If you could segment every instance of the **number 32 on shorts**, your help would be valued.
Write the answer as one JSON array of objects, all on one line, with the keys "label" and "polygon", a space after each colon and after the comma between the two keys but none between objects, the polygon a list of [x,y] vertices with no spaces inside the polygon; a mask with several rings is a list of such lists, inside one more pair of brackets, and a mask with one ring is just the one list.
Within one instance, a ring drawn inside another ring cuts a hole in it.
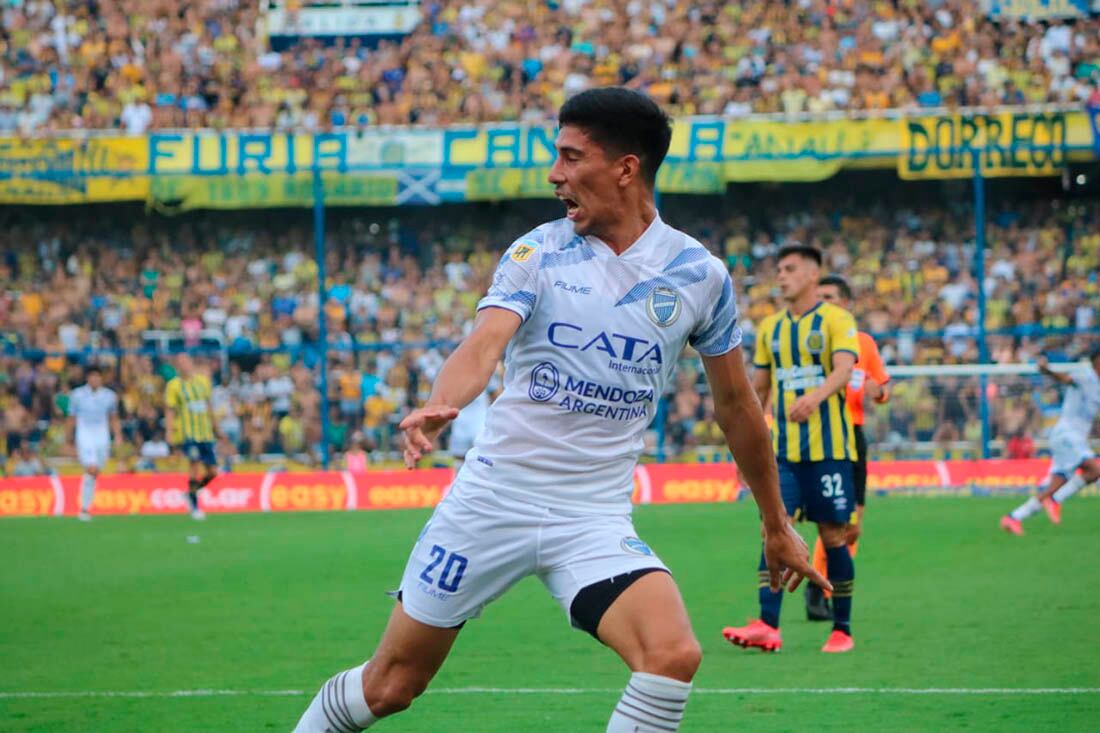
[{"label": "number 32 on shorts", "polygon": [[[439,545],[433,545],[430,551],[433,559],[420,574],[419,578],[429,585],[436,585],[442,590],[449,593],[457,592],[459,586],[468,564],[467,558],[456,553],[450,553]],[[445,564],[436,581],[433,576],[433,572],[440,564]]]},{"label": "number 32 on shorts", "polygon": [[822,496],[826,498],[832,498],[843,494],[843,481],[842,474],[838,472],[831,474],[826,474],[821,477],[821,482],[823,486],[822,492]]}]

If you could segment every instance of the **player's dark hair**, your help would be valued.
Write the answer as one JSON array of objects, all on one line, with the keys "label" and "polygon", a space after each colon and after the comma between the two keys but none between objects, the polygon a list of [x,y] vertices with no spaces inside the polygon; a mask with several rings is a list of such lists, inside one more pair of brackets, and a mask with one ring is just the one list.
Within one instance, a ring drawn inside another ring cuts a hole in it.
[{"label": "player's dark hair", "polygon": [[584,91],[572,97],[561,107],[558,117],[559,126],[572,125],[581,128],[606,151],[618,156],[629,154],[637,155],[641,162],[642,177],[650,187],[654,186],[658,169],[667,154],[671,139],[672,129],[670,119],[654,101],[642,93],[622,87],[603,87]]},{"label": "player's dark hair", "polygon": [[813,246],[797,243],[785,245],[778,250],[777,257],[777,262],[782,260],[790,256],[797,256],[814,262],[820,267],[823,263],[823,255],[820,249]]},{"label": "player's dark hair", "polygon": [[93,363],[85,366],[84,371],[84,376],[86,380],[92,373],[98,374],[102,377],[102,371],[101,367]]},{"label": "player's dark hair", "polygon": [[842,276],[836,275],[827,275],[819,280],[819,286],[835,286],[838,290],[842,298],[849,301],[852,300],[853,296],[851,289],[847,281]]}]

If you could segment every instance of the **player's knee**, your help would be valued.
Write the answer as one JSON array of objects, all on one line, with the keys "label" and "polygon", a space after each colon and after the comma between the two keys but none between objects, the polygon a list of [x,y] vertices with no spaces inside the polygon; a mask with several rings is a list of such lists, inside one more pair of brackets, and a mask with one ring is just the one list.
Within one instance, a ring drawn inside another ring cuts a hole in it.
[{"label": "player's knee", "polygon": [[838,547],[847,544],[846,531],[847,525],[828,523],[823,523],[819,525],[819,535],[825,547],[830,548]]},{"label": "player's knee", "polygon": [[664,644],[651,650],[646,651],[642,671],[683,681],[690,681],[694,676],[702,661],[702,650],[698,641],[692,635],[682,639]]}]

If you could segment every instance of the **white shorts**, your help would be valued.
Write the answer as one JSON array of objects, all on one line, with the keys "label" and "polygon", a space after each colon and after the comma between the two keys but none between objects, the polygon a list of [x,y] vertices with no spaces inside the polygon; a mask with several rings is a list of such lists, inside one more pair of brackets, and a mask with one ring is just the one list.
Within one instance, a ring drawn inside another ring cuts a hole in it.
[{"label": "white shorts", "polygon": [[90,467],[103,468],[110,455],[110,443],[109,439],[103,440],[87,439],[81,440],[78,439],[76,443],[78,458],[80,465],[86,468]]},{"label": "white shorts", "polygon": [[1095,457],[1086,435],[1071,428],[1063,428],[1056,425],[1050,436],[1049,442],[1052,454],[1052,462],[1051,473],[1061,475],[1067,479],[1072,476],[1083,462]]},{"label": "white shorts", "polygon": [[400,587],[404,611],[414,619],[434,627],[451,628],[479,615],[482,609],[526,576],[537,575],[570,619],[570,607],[578,592],[588,586],[621,574],[648,568],[668,569],[646,544],[637,537],[630,516],[573,516],[505,497],[489,489],[456,483],[426,524],[411,553]]}]

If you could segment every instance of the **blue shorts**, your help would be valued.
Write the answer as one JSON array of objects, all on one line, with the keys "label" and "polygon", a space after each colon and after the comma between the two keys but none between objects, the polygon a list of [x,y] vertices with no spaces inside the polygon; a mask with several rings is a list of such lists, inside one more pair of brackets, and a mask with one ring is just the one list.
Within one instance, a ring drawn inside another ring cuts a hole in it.
[{"label": "blue shorts", "polygon": [[830,460],[796,463],[779,460],[778,464],[781,495],[788,515],[798,520],[806,520],[819,523],[847,524],[855,510],[855,495],[851,460]]},{"label": "blue shorts", "polygon": [[217,461],[213,442],[184,441],[180,446],[183,453],[191,463],[201,462],[208,466],[217,466]]}]

